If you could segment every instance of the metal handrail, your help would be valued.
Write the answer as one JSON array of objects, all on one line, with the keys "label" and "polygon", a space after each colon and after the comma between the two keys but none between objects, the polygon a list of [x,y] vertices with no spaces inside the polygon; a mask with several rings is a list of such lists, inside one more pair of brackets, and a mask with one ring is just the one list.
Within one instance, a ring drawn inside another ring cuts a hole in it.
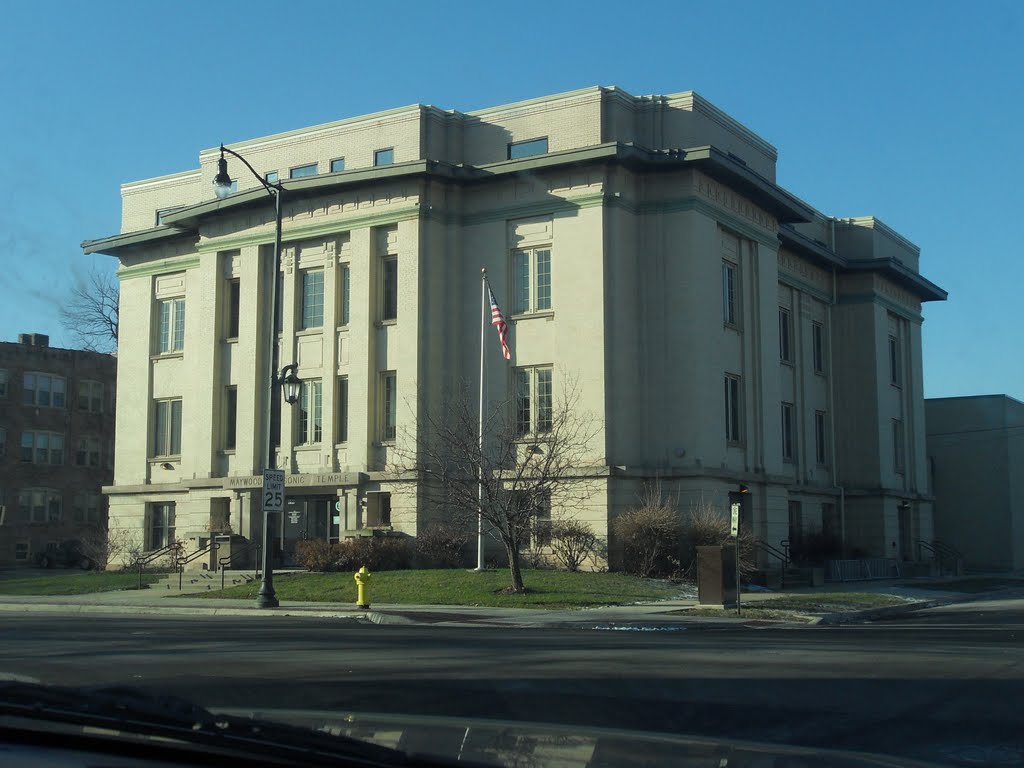
[{"label": "metal handrail", "polygon": [[183,574],[185,565],[208,553],[216,551],[220,546],[215,540],[211,538],[207,546],[192,553],[186,557],[178,561],[179,583],[179,591],[181,591],[183,586]]},{"label": "metal handrail", "polygon": [[789,561],[788,554],[759,539],[755,539],[753,543],[755,547],[760,549],[769,555],[777,559],[781,562],[781,587],[785,588],[786,571]]},{"label": "metal handrail", "polygon": [[785,556],[786,563],[789,563],[791,560],[791,545],[789,539],[781,539],[779,544],[783,551]]},{"label": "metal handrail", "polygon": [[962,552],[954,547],[939,540],[932,540],[932,546],[955,558],[963,558],[964,556]]},{"label": "metal handrail", "polygon": [[138,577],[138,589],[142,590],[142,582],[143,570],[145,566],[156,560],[166,556],[181,549],[181,543],[176,541],[150,553],[144,557],[139,557],[137,560],[139,579]]},{"label": "metal handrail", "polygon": [[226,571],[232,568],[234,559],[237,555],[246,554],[254,550],[256,554],[256,564],[255,573],[258,577],[261,573],[260,566],[260,556],[262,549],[261,542],[255,541],[238,550],[233,552],[229,555],[219,558],[218,562],[222,576],[222,581],[221,590],[223,591],[225,587],[225,577]]},{"label": "metal handrail", "polygon": [[937,562],[938,568],[938,573],[942,575],[942,567],[943,551],[935,546],[934,547],[934,542],[930,543],[924,540],[916,539],[918,559],[923,561],[922,552],[922,547],[927,550],[932,554],[932,558]]}]

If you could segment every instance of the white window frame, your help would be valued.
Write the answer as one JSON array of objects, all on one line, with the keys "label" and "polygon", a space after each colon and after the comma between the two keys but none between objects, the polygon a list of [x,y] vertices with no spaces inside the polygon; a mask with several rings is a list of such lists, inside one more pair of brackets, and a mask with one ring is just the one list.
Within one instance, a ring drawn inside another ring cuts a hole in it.
[{"label": "white window frame", "polygon": [[[155,551],[161,549],[175,542],[176,526],[176,502],[153,502],[146,505],[145,536],[146,551]],[[160,533],[158,542],[155,535],[158,529]],[[160,525],[155,525],[159,519]]]},{"label": "white window frame", "polygon": [[[78,384],[78,394],[77,407],[79,411],[95,413],[102,413],[104,400],[104,383],[93,380],[80,380]],[[85,400],[85,406],[83,409],[83,397]]]},{"label": "white window frame", "polygon": [[[319,268],[301,271],[300,289],[301,293],[299,326],[301,330],[309,330],[322,328],[324,323],[325,269]],[[314,291],[314,287],[317,282],[319,286],[319,292]]]},{"label": "white window frame", "polygon": [[897,388],[901,388],[903,383],[902,368],[901,347],[899,337],[894,334],[889,334],[888,339],[888,350],[890,370],[890,381],[891,385]]},{"label": "white window frame", "polygon": [[554,408],[554,388],[553,365],[540,365],[539,366],[517,367],[512,370],[512,381],[514,430],[517,437],[522,438],[547,434],[553,428]]},{"label": "white window frame", "polygon": [[[386,148],[375,149],[373,155],[374,163],[374,167],[380,167],[395,164],[395,156],[394,147],[384,147]],[[382,161],[382,157],[385,153],[390,153],[390,157],[386,161]]]},{"label": "white window frame", "polygon": [[296,422],[296,445],[303,446],[321,444],[323,437],[323,396],[322,379],[306,380],[301,383],[299,403],[297,403],[298,411]]},{"label": "white window frame", "polygon": [[740,324],[739,300],[740,296],[739,283],[739,268],[737,264],[727,260],[723,260],[722,267],[723,313],[723,321],[726,326],[738,328]]},{"label": "white window frame", "polygon": [[158,354],[181,354],[184,349],[186,309],[184,296],[158,300],[156,304],[157,319],[156,324]]},{"label": "white window frame", "polygon": [[75,452],[75,466],[86,467],[99,468],[102,462],[101,447],[101,442],[99,437],[90,435],[79,436]]},{"label": "white window frame", "polygon": [[[62,496],[60,491],[49,488],[32,487],[20,489],[18,501],[19,513],[18,517],[23,522],[38,524],[60,522],[62,518]],[[27,508],[24,501],[27,496],[28,502]]]},{"label": "white window frame", "polygon": [[[166,398],[153,401],[153,441],[151,446],[153,458],[180,457],[181,453],[181,440],[183,407],[181,398]],[[161,410],[167,411],[163,416],[166,427],[165,433],[162,440],[160,434]],[[177,434],[175,434],[175,404],[177,408]]]},{"label": "white window frame", "polygon": [[[23,404],[32,406],[59,409],[66,409],[67,395],[66,378],[52,374],[35,371],[26,371],[23,375]],[[47,382],[46,395],[49,402],[40,402],[41,384],[42,380]],[[29,384],[30,376],[32,384]]]},{"label": "white window frame", "polygon": [[[20,449],[22,462],[40,465],[61,466],[65,465],[64,456],[64,433],[60,433],[43,430],[23,430],[22,433]],[[24,458],[25,442],[25,436],[31,436],[31,459]],[[45,460],[39,461],[39,450],[45,451]]]},{"label": "white window frame", "polygon": [[[552,248],[549,244],[525,248],[520,248],[512,250],[512,281],[513,291],[512,316],[551,312],[553,308],[552,279]],[[546,265],[546,283],[543,279],[542,270]]]},{"label": "white window frame", "polygon": [[[343,172],[346,170],[345,166],[346,162],[344,157],[338,157],[330,160],[329,168],[331,173]],[[335,165],[340,163],[341,167],[336,169]]]}]

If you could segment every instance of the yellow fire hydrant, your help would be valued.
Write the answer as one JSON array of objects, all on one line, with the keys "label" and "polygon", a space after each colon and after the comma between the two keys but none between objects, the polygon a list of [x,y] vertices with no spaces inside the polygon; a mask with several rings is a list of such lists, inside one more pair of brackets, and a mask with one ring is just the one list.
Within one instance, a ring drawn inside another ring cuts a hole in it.
[{"label": "yellow fire hydrant", "polygon": [[366,610],[370,608],[368,593],[369,585],[372,576],[364,564],[353,576],[357,584],[357,607]]}]

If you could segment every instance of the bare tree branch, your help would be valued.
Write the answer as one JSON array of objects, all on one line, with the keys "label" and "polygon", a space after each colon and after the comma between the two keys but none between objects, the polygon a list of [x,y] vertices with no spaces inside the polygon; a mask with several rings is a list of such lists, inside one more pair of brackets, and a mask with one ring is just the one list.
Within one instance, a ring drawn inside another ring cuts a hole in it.
[{"label": "bare tree branch", "polygon": [[118,333],[119,285],[114,274],[93,269],[86,278],[77,279],[66,303],[60,310],[60,323],[76,343],[86,350],[108,353],[116,353]]},{"label": "bare tree branch", "polygon": [[479,513],[506,549],[512,580],[511,591],[524,592],[519,553],[529,542],[541,511],[550,512],[553,502],[563,509],[580,505],[593,494],[594,469],[604,461],[595,459],[593,441],[600,429],[595,420],[577,411],[579,393],[574,381],[569,380],[552,407],[550,429],[529,435],[516,434],[514,398],[496,403],[484,417],[484,446],[482,451],[478,439],[477,406],[464,386],[454,397],[444,398],[445,413],[429,413],[416,425],[415,438],[404,440],[405,447],[396,450],[394,462],[408,472],[416,472],[421,478],[427,499],[442,519],[469,525]]}]

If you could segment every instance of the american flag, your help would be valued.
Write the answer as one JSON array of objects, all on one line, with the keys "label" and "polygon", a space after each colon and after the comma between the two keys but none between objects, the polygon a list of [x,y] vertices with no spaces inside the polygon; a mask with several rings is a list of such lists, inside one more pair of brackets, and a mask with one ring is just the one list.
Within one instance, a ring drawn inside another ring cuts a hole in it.
[{"label": "american flag", "polygon": [[491,324],[496,327],[504,358],[507,360],[511,360],[511,353],[507,341],[507,324],[501,311],[489,286],[487,288],[492,317]]}]

